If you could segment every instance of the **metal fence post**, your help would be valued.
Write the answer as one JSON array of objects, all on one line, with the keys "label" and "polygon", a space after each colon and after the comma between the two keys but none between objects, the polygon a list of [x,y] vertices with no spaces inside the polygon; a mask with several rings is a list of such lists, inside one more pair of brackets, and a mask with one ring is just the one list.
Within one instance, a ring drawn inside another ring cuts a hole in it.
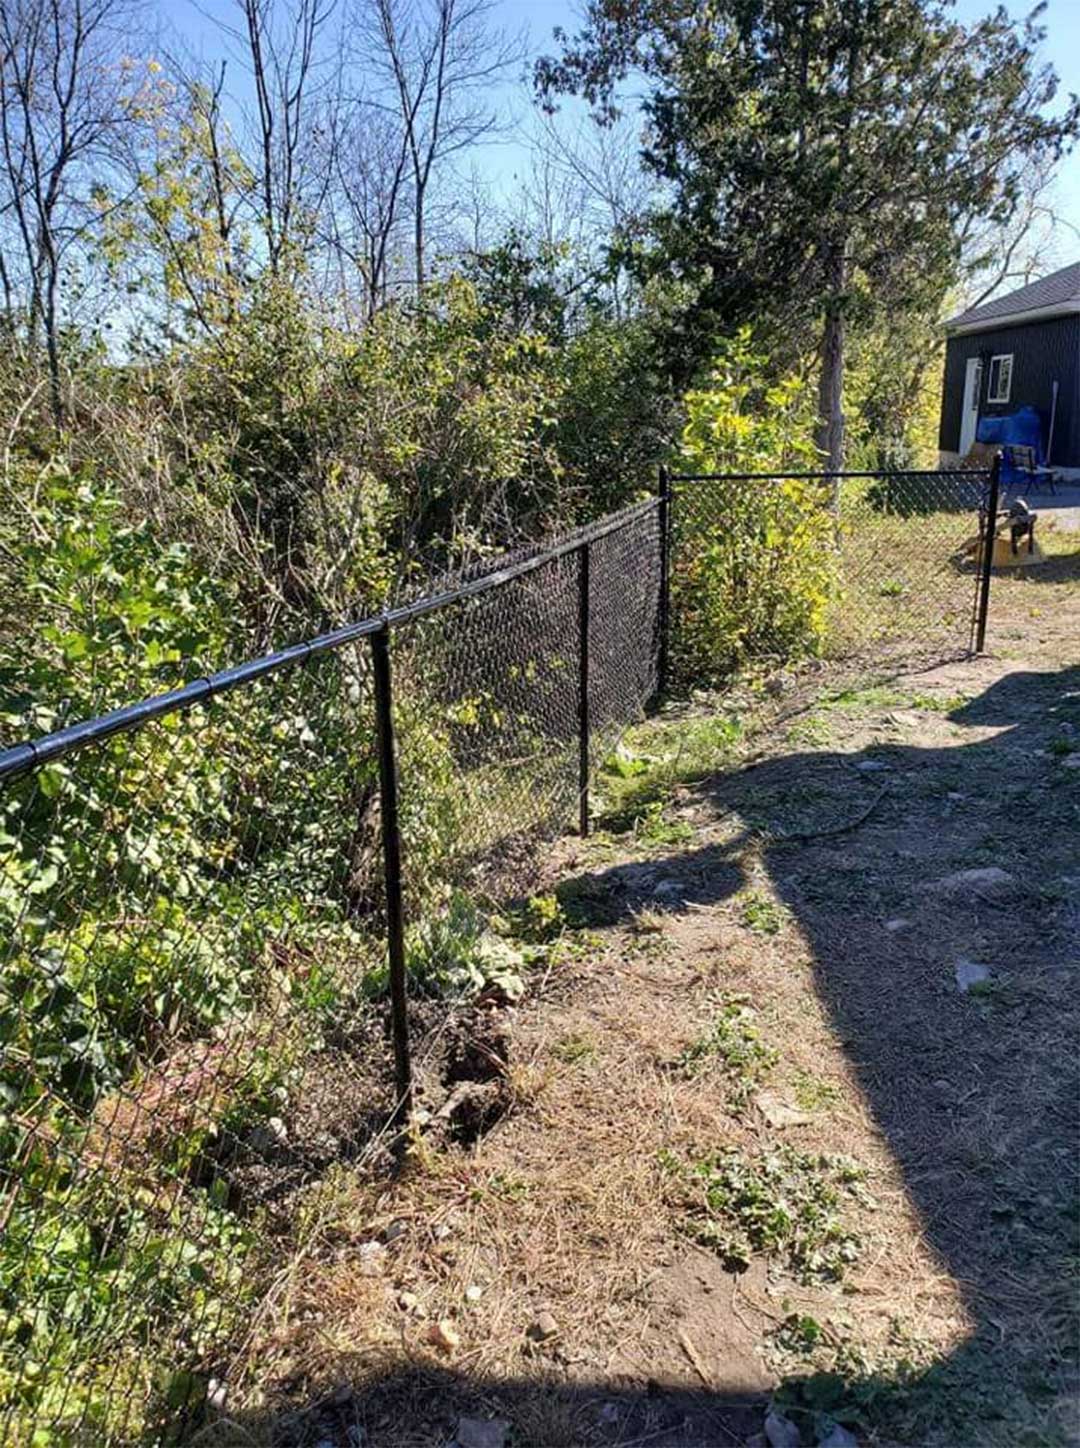
[{"label": "metal fence post", "polygon": [[578,552],[579,566],[579,829],[582,836],[588,836],[590,829],[589,792],[590,772],[590,685],[589,681],[590,583],[590,545],[586,542]]},{"label": "metal fence post", "polygon": [[391,1011],[397,1105],[394,1117],[411,1118],[413,1104],[404,941],[404,920],[397,774],[394,733],[388,623],[371,636],[375,690],[382,838],[384,862]]},{"label": "metal fence post", "polygon": [[670,526],[671,504],[671,478],[666,465],[659,468],[659,500],[658,515],[660,558],[659,599],[659,639],[657,673],[657,697],[662,700],[666,695],[668,685],[670,618]]},{"label": "metal fence post", "polygon": [[992,461],[986,512],[981,531],[978,613],[976,626],[975,653],[984,652],[988,616],[996,521],[1000,497],[1000,479],[1002,455],[999,451]]}]

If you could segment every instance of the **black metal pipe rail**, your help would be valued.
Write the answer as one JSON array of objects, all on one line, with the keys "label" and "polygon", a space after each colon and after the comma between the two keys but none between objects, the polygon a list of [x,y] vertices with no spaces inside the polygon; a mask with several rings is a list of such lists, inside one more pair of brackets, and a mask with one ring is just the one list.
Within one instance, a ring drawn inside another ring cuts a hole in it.
[{"label": "black metal pipe rail", "polygon": [[828,482],[837,479],[886,479],[892,477],[916,478],[921,477],[933,478],[967,476],[978,478],[986,476],[986,469],[953,468],[949,469],[903,469],[856,471],[757,472],[747,473],[703,473],[685,474],[671,473],[670,482],[741,481],[770,480],[778,481],[799,480]]}]

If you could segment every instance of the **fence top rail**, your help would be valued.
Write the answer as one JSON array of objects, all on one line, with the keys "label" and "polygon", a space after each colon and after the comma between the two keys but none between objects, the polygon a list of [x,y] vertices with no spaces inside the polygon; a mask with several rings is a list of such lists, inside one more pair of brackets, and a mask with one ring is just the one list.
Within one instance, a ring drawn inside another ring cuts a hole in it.
[{"label": "fence top rail", "polygon": [[899,469],[868,471],[831,471],[719,473],[670,473],[670,482],[741,481],[770,480],[775,481],[799,480],[820,481],[851,479],[930,478],[954,478],[959,477],[982,479],[989,475],[989,468],[958,468],[944,469]]},{"label": "fence top rail", "polygon": [[136,731],[155,719],[193,708],[215,697],[300,664],[319,654],[332,652],[374,634],[397,627],[502,586],[626,527],[659,507],[659,498],[649,498],[572,532],[544,549],[501,567],[496,566],[475,579],[351,623],[286,648],[197,679],[185,685],[0,750],[0,781],[13,778],[115,735]]}]

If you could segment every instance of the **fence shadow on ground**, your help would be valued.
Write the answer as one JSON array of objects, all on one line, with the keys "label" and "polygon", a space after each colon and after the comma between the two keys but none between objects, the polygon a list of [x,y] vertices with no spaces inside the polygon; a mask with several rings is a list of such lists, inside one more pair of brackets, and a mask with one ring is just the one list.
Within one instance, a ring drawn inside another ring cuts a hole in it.
[{"label": "fence shadow on ground", "polygon": [[[991,1441],[1050,1443],[1045,1423],[1076,1409],[1067,1359],[1077,1320],[1064,1265],[1075,1245],[1075,1166],[1077,1018],[1071,979],[1080,967],[1080,910],[1056,882],[1075,878],[1080,820],[1080,779],[1047,749],[1048,731],[1068,715],[1080,729],[1080,666],[1056,672],[1010,674],[949,715],[954,725],[998,731],[950,748],[875,748],[876,769],[861,775],[882,797],[857,829],[786,841],[765,837],[760,857],[812,950],[817,987],[855,1069],[864,1097],[899,1166],[926,1239],[961,1294],[973,1328],[952,1357],[902,1377],[855,1377],[844,1384],[843,1402],[871,1423],[907,1425],[906,1441],[984,1442],[983,1425],[997,1421],[1008,1435]],[[395,1443],[449,1443],[457,1413],[509,1419],[520,1442],[538,1447],[643,1443],[694,1448],[741,1442],[762,1428],[761,1396],[724,1390],[721,1363],[715,1392],[685,1392],[603,1381],[572,1385],[405,1368],[287,1421],[269,1418],[214,1430],[212,1442],[378,1444],[388,1423]],[[718,808],[756,822],[728,847],[672,852],[664,863],[686,888],[671,910],[733,898],[744,882],[742,856],[766,815],[778,831],[830,769],[849,771],[859,758],[824,752],[790,754],[717,776],[700,789]],[[639,908],[622,866],[566,882],[580,908],[596,900],[601,924]],[[959,993],[954,961],[976,948],[989,952],[991,979],[981,999]],[[976,866],[1008,873],[944,887],[941,878]],[[866,872],[839,871],[834,851],[865,853]],[[808,1431],[817,1379],[791,1398],[804,1404]],[[892,934],[883,925],[893,912],[910,923]]]}]

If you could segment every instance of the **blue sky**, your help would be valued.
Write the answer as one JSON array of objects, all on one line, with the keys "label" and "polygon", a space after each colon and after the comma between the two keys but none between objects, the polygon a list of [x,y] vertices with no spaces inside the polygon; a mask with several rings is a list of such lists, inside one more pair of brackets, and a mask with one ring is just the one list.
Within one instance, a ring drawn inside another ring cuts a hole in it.
[{"label": "blue sky", "polygon": [[[534,54],[551,48],[551,32],[556,25],[573,32],[581,8],[577,0],[498,0],[492,19],[509,30],[526,32]],[[1059,99],[1072,90],[1080,94],[1080,0],[1050,0],[1041,21],[1048,31],[1043,58],[1053,63],[1060,79]],[[235,20],[234,0],[170,0],[162,4],[167,26],[182,35],[186,43],[209,57],[220,54],[222,40],[211,21],[217,17]],[[1054,190],[1053,205],[1063,222],[1055,231],[1050,259],[1059,266],[1080,256],[1080,151],[1064,161]],[[490,180],[497,198],[515,186],[515,176],[528,159],[523,145],[509,139],[485,148],[477,160],[478,170]],[[993,0],[956,0],[955,14],[968,24],[994,9]],[[527,102],[514,87],[504,87],[499,101],[506,112],[517,111],[520,122],[527,122]],[[1032,5],[1009,5],[1013,15],[1028,13]],[[233,67],[232,85],[240,81]]]}]

